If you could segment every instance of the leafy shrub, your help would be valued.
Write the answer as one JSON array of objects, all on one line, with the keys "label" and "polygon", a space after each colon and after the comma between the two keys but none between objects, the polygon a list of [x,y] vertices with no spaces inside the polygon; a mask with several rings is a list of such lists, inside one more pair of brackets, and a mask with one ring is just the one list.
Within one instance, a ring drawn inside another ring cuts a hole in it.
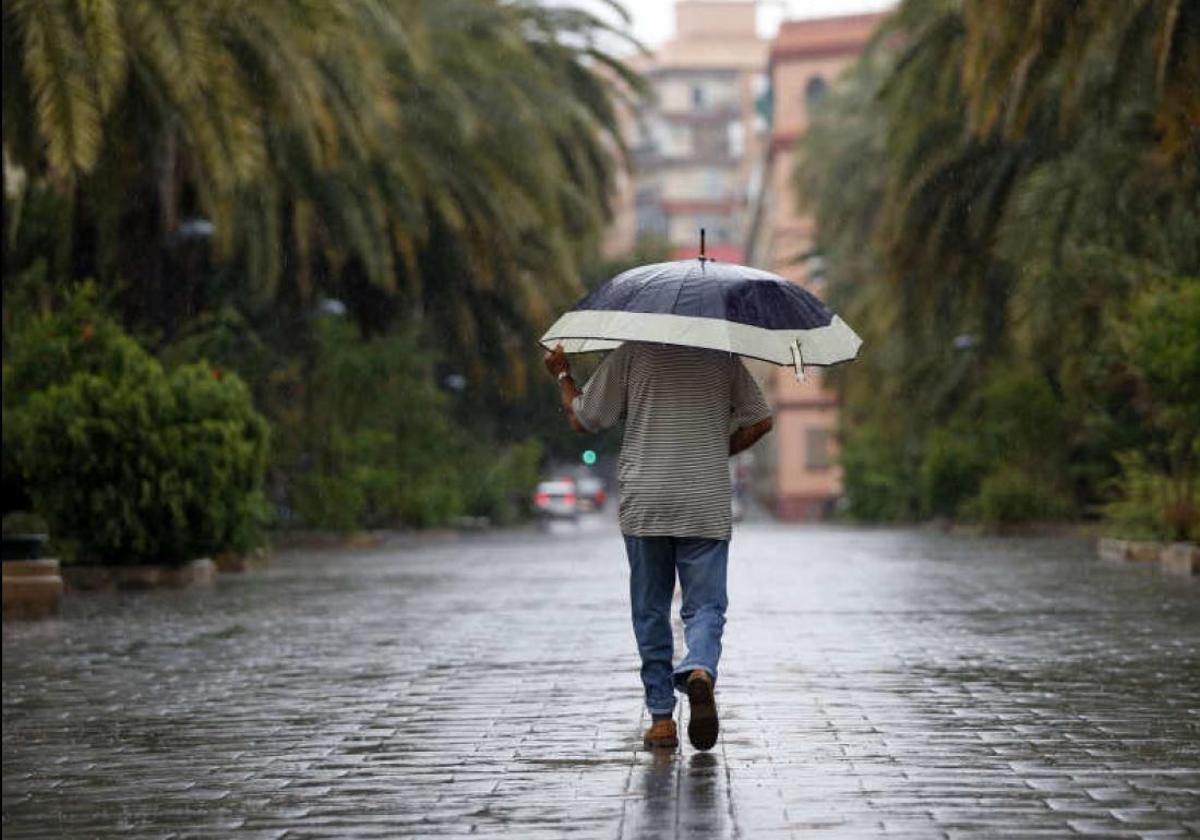
[{"label": "leafy shrub", "polygon": [[65,383],[33,393],[15,416],[19,443],[16,455],[37,511],[46,518],[56,538],[72,541],[77,561],[111,563],[177,563],[224,550],[247,550],[255,544],[266,514],[261,489],[268,437],[267,423],[253,409],[248,390],[235,375],[217,373],[204,364],[187,365],[167,374],[158,362],[147,357],[137,361],[137,376],[127,371],[77,373]]},{"label": "leafy shrub", "polygon": [[977,496],[965,505],[964,511],[968,517],[990,526],[999,526],[1032,521],[1059,519],[1070,514],[1073,506],[1070,497],[1038,477],[1014,467],[1004,467],[983,477]]},{"label": "leafy shrub", "polygon": [[510,524],[528,511],[528,500],[538,481],[542,454],[541,444],[535,439],[530,439],[503,449],[497,454],[477,450],[473,454],[464,473],[465,510],[469,515],[486,517],[497,524]]},{"label": "leafy shrub", "polygon": [[1141,291],[1133,300],[1125,319],[1114,325],[1125,355],[1126,372],[1136,384],[1132,402],[1142,427],[1140,447],[1117,455],[1120,472],[1110,486],[1114,500],[1103,509],[1111,532],[1123,536],[1176,540],[1200,540],[1200,278],[1165,278]]},{"label": "leafy shrub", "polygon": [[398,452],[405,445],[392,433],[376,429],[362,429],[352,432],[339,428],[331,431],[317,453],[319,465],[296,476],[293,492],[296,513],[305,524],[342,531],[399,524],[421,527],[443,524],[464,511],[459,489],[461,482],[452,464],[447,464],[441,476],[404,472],[398,465],[402,458]]},{"label": "leafy shrub", "polygon": [[966,413],[977,436],[977,446],[989,464],[996,465],[1015,461],[1030,472],[1057,472],[1065,468],[1066,419],[1061,401],[1051,389],[1045,377],[1020,366],[1002,366],[993,370]]},{"label": "leafy shrub", "polygon": [[291,496],[294,512],[301,521],[309,525],[340,531],[353,531],[370,522],[365,515],[366,505],[363,490],[356,481],[353,472],[344,469],[333,471],[312,471],[297,477],[291,490]]},{"label": "leafy shrub", "polygon": [[908,519],[913,516],[916,506],[915,485],[902,448],[875,423],[868,423],[846,430],[841,453],[845,490],[850,516],[857,519],[891,521]]},{"label": "leafy shrub", "polygon": [[1175,277],[1165,279],[1144,290],[1133,299],[1127,320],[1115,325],[1131,370],[1142,383],[1153,403],[1154,420],[1165,429],[1178,435],[1186,446],[1190,446],[1192,439],[1200,430],[1200,277]]},{"label": "leafy shrub", "polygon": [[1200,492],[1194,482],[1178,480],[1164,471],[1152,468],[1141,453],[1132,452],[1119,455],[1120,473],[1113,481],[1111,487],[1116,500],[1104,506],[1106,530],[1115,536],[1131,539],[1170,541],[1185,540],[1200,542]]},{"label": "leafy shrub", "polygon": [[1070,439],[1066,408],[1044,376],[1021,365],[999,365],[990,371],[986,381],[950,427],[957,431],[953,439],[931,435],[926,457],[929,499],[933,503],[939,490],[943,505],[953,501],[958,515],[993,526],[1067,517],[1075,513],[1069,466]]},{"label": "leafy shrub", "polygon": [[65,381],[77,373],[85,372],[109,376],[141,376],[150,361],[149,355],[99,308],[97,288],[89,282],[66,293],[63,309],[53,314],[42,314],[27,302],[6,297],[6,306],[11,303],[17,311],[12,317],[6,312],[3,376],[3,427],[2,438],[3,502],[5,512],[26,509],[31,503],[17,458],[16,413],[32,394]]},{"label": "leafy shrub", "polygon": [[32,503],[28,496],[28,490],[22,477],[16,454],[17,450],[17,441],[14,431],[14,419],[10,410],[6,407],[3,411],[2,426],[0,426],[0,490],[4,514],[14,511],[26,511]]},{"label": "leafy shrub", "polygon": [[427,527],[445,524],[462,515],[484,516],[499,524],[515,521],[537,481],[542,448],[536,441],[501,447],[487,434],[474,434],[453,421],[447,396],[434,385],[431,358],[422,351],[414,335],[401,333],[365,339],[341,319],[327,318],[317,323],[314,367],[304,409],[280,415],[286,443],[279,453],[279,469],[288,476],[290,504],[299,520],[309,526],[343,530],[387,526]]},{"label": "leafy shrub", "polygon": [[213,311],[202,312],[188,322],[173,341],[159,350],[158,356],[168,368],[200,359],[206,360],[225,369],[235,370],[253,388],[263,383],[277,351],[267,344],[246,317],[233,306],[225,306]]},{"label": "leafy shrub", "polygon": [[13,409],[32,394],[68,380],[78,373],[89,373],[111,378],[145,376],[153,358],[110,317],[102,310],[95,285],[87,281],[68,293],[62,308],[52,314],[26,313],[5,348],[4,381],[4,406]]},{"label": "leafy shrub", "polygon": [[977,440],[950,429],[935,429],[928,437],[924,456],[918,474],[921,499],[921,511],[924,516],[956,517],[962,504],[976,495],[986,465]]}]

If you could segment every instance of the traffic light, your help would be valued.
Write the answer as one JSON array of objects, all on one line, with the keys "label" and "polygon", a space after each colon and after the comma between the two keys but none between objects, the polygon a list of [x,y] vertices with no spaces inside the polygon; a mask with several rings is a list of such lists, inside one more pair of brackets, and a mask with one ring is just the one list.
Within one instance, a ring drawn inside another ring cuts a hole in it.
[{"label": "traffic light", "polygon": [[596,451],[589,449],[583,451],[581,458],[583,464],[590,466],[595,464],[597,459]]}]

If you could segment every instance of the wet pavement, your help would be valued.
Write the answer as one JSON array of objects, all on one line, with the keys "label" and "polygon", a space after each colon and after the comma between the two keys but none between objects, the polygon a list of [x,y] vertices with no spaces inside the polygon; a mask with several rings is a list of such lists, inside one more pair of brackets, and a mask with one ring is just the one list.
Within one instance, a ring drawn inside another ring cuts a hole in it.
[{"label": "wet pavement", "polygon": [[1096,560],[1086,544],[1053,540],[982,540],[924,532],[742,524],[731,547],[730,610],[721,680],[722,738],[713,752],[654,755],[639,749],[643,720],[621,542],[611,523],[579,529],[483,535],[362,550],[284,552],[267,571],[223,578],[209,591],[82,595],[69,598],[62,621],[5,627],[3,678],[3,832],[5,837],[446,837],[579,838],[1174,837],[1200,837],[1200,583]]}]

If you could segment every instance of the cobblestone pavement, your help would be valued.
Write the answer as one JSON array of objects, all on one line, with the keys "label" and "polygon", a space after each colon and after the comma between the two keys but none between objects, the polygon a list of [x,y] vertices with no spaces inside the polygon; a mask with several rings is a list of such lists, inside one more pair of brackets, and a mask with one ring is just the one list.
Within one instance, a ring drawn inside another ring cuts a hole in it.
[{"label": "cobblestone pavement", "polygon": [[285,552],[267,571],[223,579],[209,591],[74,596],[61,621],[5,628],[3,678],[3,832],[5,837],[334,837],[691,838],[922,837],[1200,837],[1200,584],[1095,560],[1088,546],[1068,541],[967,539],[926,532],[742,525],[731,551],[731,603],[721,684],[722,738],[714,752],[652,755],[639,750],[642,715],[621,542],[610,523],[575,533],[509,533],[353,552]]}]

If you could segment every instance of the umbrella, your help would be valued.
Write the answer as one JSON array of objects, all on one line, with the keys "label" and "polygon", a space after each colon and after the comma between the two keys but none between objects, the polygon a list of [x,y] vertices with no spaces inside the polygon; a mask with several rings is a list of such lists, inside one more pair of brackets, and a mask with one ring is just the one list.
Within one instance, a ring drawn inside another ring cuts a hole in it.
[{"label": "umbrella", "polygon": [[700,258],[646,265],[623,272],[583,298],[551,326],[539,341],[548,350],[560,344],[568,354],[610,350],[627,341],[652,342],[720,350],[795,368],[797,379],[803,380],[805,365],[827,366],[854,359],[862,340],[845,322],[808,291],[778,275],[744,266],[719,262],[703,256],[703,237]]}]

